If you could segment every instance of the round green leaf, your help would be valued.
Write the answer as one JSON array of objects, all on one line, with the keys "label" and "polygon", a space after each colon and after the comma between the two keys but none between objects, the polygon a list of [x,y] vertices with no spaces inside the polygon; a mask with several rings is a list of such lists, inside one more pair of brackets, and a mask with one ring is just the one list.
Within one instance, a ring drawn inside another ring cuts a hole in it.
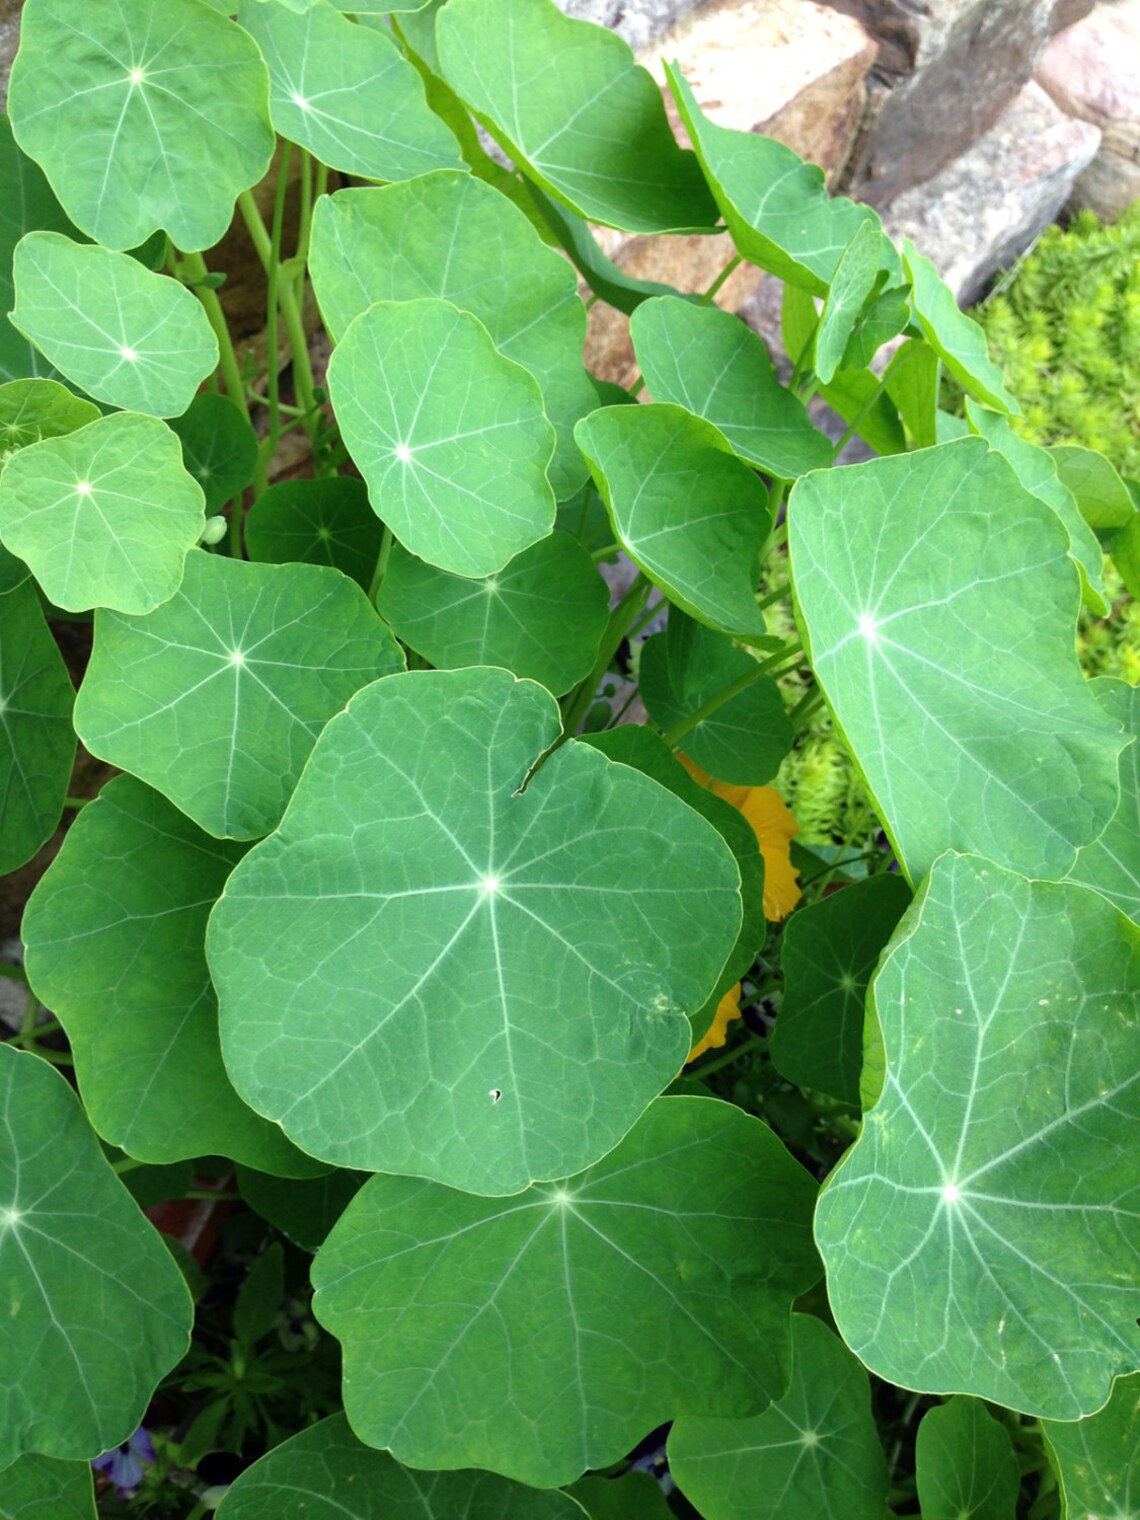
[{"label": "round green leaf", "polygon": [[35,587],[26,582],[0,596],[0,818],[0,874],[11,872],[29,860],[55,831],[61,817],[75,755],[75,736],[71,721],[74,693],[64,662],[43,617]]},{"label": "round green leaf", "polygon": [[169,425],[180,441],[185,470],[197,481],[205,496],[205,508],[208,515],[217,513],[252,481],[257,461],[258,439],[246,416],[228,396],[207,391],[196,395],[185,412],[171,421]]},{"label": "round green leaf", "polygon": [[1022,487],[1008,462],[978,439],[968,438],[929,449],[806,477],[794,487],[789,508],[791,567],[811,664],[872,791],[901,861],[916,883],[946,848],[976,852],[1029,875],[1057,879],[1071,869],[1077,848],[1100,835],[1118,804],[1117,757],[1125,742],[1117,724],[1100,710],[1079,670],[1073,645],[1080,584],[1064,529],[1051,509]]},{"label": "round green leaf", "polygon": [[1115,1375],[1132,1369],[1140,1352],[1140,1250],[1129,1200],[1135,1189],[1135,1136],[1140,1084],[1134,1053],[1140,997],[1140,931],[1099,896],[1080,887],[1028,881],[978,858],[947,854],[938,861],[872,986],[888,1066],[883,1092],[854,1145],[826,1182],[816,1213],[816,1236],[827,1267],[829,1299],[842,1337],[872,1371],[905,1387],[932,1392],[967,1392],[1033,1415],[1070,1421],[1101,1407]]},{"label": "round green leaf", "polygon": [[1066,1520],[1090,1520],[1097,1515],[1109,1520],[1130,1520],[1135,1515],[1136,1497],[1140,1487],[1140,1373],[1115,1381],[1110,1399],[1102,1410],[1075,1423],[1042,1422],[1042,1430],[1056,1468],[1064,1498]]},{"label": "round green leaf", "polygon": [[5,1469],[0,1487],[0,1520],[97,1520],[93,1491],[92,1470],[88,1462],[65,1462],[37,1455],[26,1455]]},{"label": "round green leaf", "polygon": [[1076,862],[1066,878],[1100,892],[1135,921],[1140,921],[1140,745],[1136,741],[1140,734],[1140,691],[1116,680],[1102,679],[1092,683],[1092,690],[1103,710],[1112,718],[1121,722],[1132,739],[1120,757],[1121,802],[1108,826],[1098,838],[1078,851]]},{"label": "round green leaf", "polygon": [[402,1466],[389,1454],[361,1444],[343,1415],[334,1415],[280,1445],[243,1472],[226,1493],[217,1512],[219,1520],[263,1520],[269,1513],[281,1520],[458,1520],[580,1520],[584,1513],[576,1501],[557,1491],[541,1493],[488,1472],[425,1472]]},{"label": "round green leaf", "polygon": [[0,531],[8,547],[28,563],[52,603],[74,612],[102,606],[133,614],[145,613],[172,598],[183,578],[184,564],[204,528],[203,493],[184,468],[178,440],[161,420],[122,411],[106,416],[64,437],[52,438],[23,450],[8,463],[0,480]]},{"label": "round green leaf", "polygon": [[382,545],[383,526],[369,505],[367,489],[361,480],[346,475],[284,481],[268,488],[254,502],[247,515],[245,525],[246,547],[251,560],[272,563],[302,562],[332,566],[368,590]]},{"label": "round green leaf", "polygon": [[863,1063],[864,1008],[868,982],[912,894],[901,877],[886,873],[855,883],[792,914],[783,931],[780,956],[783,986],[779,1012],[769,1043],[772,1062],[779,1073],[794,1084],[823,1092],[855,1107],[860,1104],[860,1075]]},{"label": "round green leaf", "polygon": [[74,711],[76,728],[90,752],[135,775],[163,793],[208,833],[238,839],[256,838],[274,828],[323,725],[361,685],[402,667],[402,653],[357,586],[335,571],[307,565],[257,566],[197,551],[187,559],[185,580],[174,597],[146,617],[132,618],[101,610],[97,615],[93,655]]},{"label": "round green leaf", "polygon": [[609,509],[616,534],[628,554],[665,594],[692,616],[726,633],[763,636],[767,629],[755,598],[759,554],[771,526],[765,489],[752,469],[736,456],[718,429],[677,405],[658,403],[650,405],[605,407],[578,423],[574,433]]},{"label": "round green leaf", "polygon": [[429,108],[420,76],[386,33],[357,26],[321,0],[299,15],[282,6],[241,0],[240,23],[255,39],[270,71],[270,104],[274,125],[282,135],[302,146],[328,167],[375,180],[404,180],[437,168],[462,167],[457,141],[442,120]]},{"label": "round green leaf", "polygon": [[248,1205],[304,1251],[312,1253],[317,1250],[367,1177],[366,1173],[343,1169],[333,1169],[318,1177],[304,1179],[280,1177],[239,1165],[237,1171],[239,1188]]},{"label": "round green leaf", "polygon": [[952,292],[942,279],[933,263],[918,253],[909,240],[903,239],[903,252],[906,271],[912,285],[912,303],[916,317],[928,343],[938,354],[969,395],[1002,413],[1020,413],[1020,406],[1005,386],[1003,371],[989,358],[985,333],[978,323],[961,311]]},{"label": "round green leaf", "polygon": [[1096,530],[1118,529],[1127,525],[1135,516],[1136,506],[1126,484],[1110,461],[1097,451],[1074,445],[1054,445],[1048,451],[1055,464],[1059,478],[1077,500],[1081,512],[1089,526]]},{"label": "round green leaf", "polygon": [[561,1484],[618,1459],[655,1426],[682,1414],[727,1415],[761,1408],[788,1383],[790,1303],[818,1274],[806,1226],[816,1185],[766,1126],[733,1106],[706,1099],[677,1097],[656,1101],[617,1148],[582,1175],[508,1199],[485,1199],[409,1178],[375,1176],[355,1198],[314,1261],[314,1313],[344,1344],[346,1412],[361,1437],[420,1468],[477,1465],[538,1486]]},{"label": "round green leaf", "polygon": [[462,579],[427,565],[395,546],[389,560],[377,605],[400,639],[440,668],[459,668],[482,664],[503,666],[519,677],[535,680],[558,696],[590,673],[609,617],[609,592],[589,554],[567,534],[555,532],[515,557],[497,574],[481,580]]},{"label": "round green leaf", "polygon": [[365,689],[325,728],[277,833],[251,853],[231,877],[211,919],[207,952],[221,1004],[223,1051],[231,1077],[252,1107],[277,1119],[304,1150],[338,1165],[426,1176],[479,1193],[503,1194],[580,1169],[611,1148],[677,1072],[689,1047],[689,1014],[701,1006],[736,939],[740,922],[739,872],[718,833],[662,787],[580,745],[566,744],[526,777],[559,733],[558,709],[548,693],[499,669],[404,674]]},{"label": "round green leaf", "polygon": [[128,1439],[137,1427],[157,1383],[180,1359],[189,1345],[192,1305],[181,1275],[161,1241],[107,1164],[71,1088],[44,1060],[0,1044],[0,1424],[0,1468],[27,1451],[64,1459],[86,1460]]},{"label": "round green leaf", "polygon": [[12,321],[62,373],[96,399],[116,407],[161,417],[177,416],[187,409],[200,384],[218,365],[218,343],[201,304],[183,284],[167,275],[151,272],[131,256],[89,244],[79,244],[55,232],[31,232],[18,245],[13,262],[16,298]]},{"label": "round green leaf", "polygon": [[593,221],[639,233],[711,230],[717,211],[694,156],[678,147],[667,120],[659,88],[622,39],[601,27],[565,17],[551,0],[451,0],[437,18],[436,35],[442,71],[449,83],[517,165],[561,202]]},{"label": "round green leaf", "polygon": [[62,384],[49,379],[23,379],[0,385],[0,472],[12,455],[22,449],[47,439],[66,436],[100,417],[100,409],[92,403],[76,396]]},{"label": "round green leaf", "polygon": [[866,1370],[821,1320],[800,1313],[792,1317],[792,1378],[788,1391],[765,1412],[749,1419],[682,1418],[675,1423],[668,1440],[668,1464],[681,1490],[707,1520],[883,1520],[890,1478],[871,1409],[870,1386]]},{"label": "round green leaf", "polygon": [[679,404],[716,426],[741,458],[781,478],[789,479],[832,463],[832,443],[810,423],[804,404],[780,384],[764,344],[736,317],[713,306],[699,306],[678,297],[662,297],[642,302],[631,317],[630,330],[639,366],[656,401]]},{"label": "round green leaf", "polygon": [[80,1092],[94,1129],[130,1156],[154,1164],[219,1153],[271,1171],[305,1170],[307,1158],[299,1157],[277,1129],[242,1104],[226,1077],[219,1045],[216,1002],[206,966],[204,940],[207,915],[244,848],[206,835],[164,798],[129,775],[108,782],[96,802],[81,810],[55,859],[28,902],[23,924],[29,979],[41,1001],[59,1017],[71,1044]]},{"label": "round green leaf", "polygon": [[444,300],[377,302],[352,322],[329,362],[329,387],[344,441],[367,483],[373,508],[411,553],[455,574],[474,577],[492,574],[552,529],[556,506],[546,473],[554,445],[554,432],[544,414],[541,392],[530,373],[498,352],[482,323]]},{"label": "round green leaf", "polygon": [[544,243],[527,217],[499,192],[470,174],[443,171],[381,189],[349,189],[318,201],[313,220],[311,267],[314,287],[326,321],[335,337],[374,301],[439,297],[480,319],[501,354],[528,369],[541,387],[546,414],[555,428],[558,444],[549,470],[551,483],[559,500],[574,494],[585,478],[585,467],[573,439],[573,424],[597,406],[596,392],[582,362],[587,317],[572,265]]},{"label": "round green leaf", "polygon": [[1015,1520],[1020,1489],[1020,1471],[1007,1427],[998,1423],[979,1400],[958,1394],[943,1406],[928,1409],[919,1426],[916,1445],[916,1482],[923,1520]]},{"label": "round green leaf", "polygon": [[227,230],[237,194],[257,182],[268,170],[274,145],[268,107],[268,76],[255,42],[235,24],[199,0],[120,0],[113,4],[92,6],[87,0],[26,0],[22,15],[21,46],[12,69],[8,108],[19,145],[43,168],[63,206],[77,226],[108,249],[131,249],[161,227],[178,248],[190,252],[213,246]]}]

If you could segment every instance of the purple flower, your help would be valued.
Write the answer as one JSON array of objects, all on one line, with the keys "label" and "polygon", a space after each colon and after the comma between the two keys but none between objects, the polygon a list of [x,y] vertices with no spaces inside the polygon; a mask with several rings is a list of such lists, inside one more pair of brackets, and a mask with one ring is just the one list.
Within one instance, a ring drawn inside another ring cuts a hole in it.
[{"label": "purple flower", "polygon": [[91,1460],[93,1469],[108,1474],[119,1497],[130,1498],[136,1493],[143,1477],[143,1464],[155,1461],[155,1451],[150,1437],[144,1427],[140,1426],[128,1441]]}]

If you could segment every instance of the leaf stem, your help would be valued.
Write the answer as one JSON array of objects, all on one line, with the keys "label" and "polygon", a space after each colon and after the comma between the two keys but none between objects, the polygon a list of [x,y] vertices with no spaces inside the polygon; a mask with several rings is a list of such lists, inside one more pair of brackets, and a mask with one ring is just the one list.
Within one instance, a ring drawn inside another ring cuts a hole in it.
[{"label": "leaf stem", "polygon": [[245,412],[245,389],[224,313],[216,291],[203,284],[209,273],[201,252],[179,254],[184,271],[190,276],[188,283],[202,304],[218,342],[220,366],[225,387],[232,400]]},{"label": "leaf stem", "polygon": [[672,748],[676,748],[681,739],[737,695],[746,689],[762,676],[770,672],[790,658],[798,656],[802,651],[801,646],[797,643],[780,650],[766,660],[757,662],[755,666],[710,698],[684,719],[662,735],[665,741]]},{"label": "leaf stem", "polygon": [[757,610],[762,611],[789,597],[791,593],[791,583],[787,581],[784,585],[757,599]]},{"label": "leaf stem", "polygon": [[701,297],[699,304],[706,305],[710,303],[728,279],[744,261],[742,255],[737,253],[726,264],[717,275]]},{"label": "leaf stem", "polygon": [[824,702],[824,696],[821,688],[816,686],[804,694],[789,713],[789,720],[797,733],[804,728]]},{"label": "leaf stem", "polygon": [[[290,283],[287,279],[278,281],[278,302],[284,319],[292,356],[294,386],[306,433],[315,447],[319,426],[312,373],[300,307]],[[268,278],[272,259],[272,241],[251,192],[247,190],[239,194],[237,202],[252,242]]]},{"label": "leaf stem", "polygon": [[383,527],[381,543],[376,565],[369,585],[368,596],[370,602],[375,606],[376,602],[386,571],[392,547],[393,537],[390,527],[385,523]]},{"label": "leaf stem", "polygon": [[696,1066],[692,1075],[702,1079],[734,1063],[740,1056],[765,1046],[766,1042],[762,1036],[751,1034],[747,1040],[739,1042],[731,1049],[707,1064]]},{"label": "leaf stem", "polygon": [[563,708],[563,733],[560,743],[572,736],[588,710],[600,683],[606,674],[620,644],[643,609],[652,584],[641,571],[612,611],[592,671],[568,697]]},{"label": "leaf stem", "polygon": [[285,140],[276,189],[270,245],[270,256],[267,268],[267,370],[266,374],[269,417],[266,447],[260,450],[254,484],[254,498],[259,497],[268,486],[268,463],[277,453],[281,434],[278,361],[278,289],[280,273],[280,253],[291,144]]},{"label": "leaf stem", "polygon": [[860,408],[836,444],[833,451],[833,463],[837,460],[840,454],[886,391],[887,383],[885,373],[864,405]]}]

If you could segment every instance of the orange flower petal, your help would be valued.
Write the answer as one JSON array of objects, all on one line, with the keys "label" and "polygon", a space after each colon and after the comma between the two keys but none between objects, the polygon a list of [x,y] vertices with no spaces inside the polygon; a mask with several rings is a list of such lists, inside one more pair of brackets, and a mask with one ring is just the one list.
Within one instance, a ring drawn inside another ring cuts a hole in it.
[{"label": "orange flower petal", "polygon": [[720,1000],[710,1028],[700,1042],[693,1047],[684,1064],[689,1065],[699,1056],[709,1049],[722,1047],[725,1043],[728,1023],[742,1017],[739,1003],[741,991],[741,984],[737,982]]},{"label": "orange flower petal", "polygon": [[791,912],[801,897],[797,874],[790,861],[790,841],[798,831],[796,820],[777,790],[771,786],[755,787],[732,786],[712,779],[703,769],[685,755],[679,754],[678,759],[694,779],[737,808],[748,820],[756,834],[765,866],[763,905],[765,916],[770,922],[778,921]]}]

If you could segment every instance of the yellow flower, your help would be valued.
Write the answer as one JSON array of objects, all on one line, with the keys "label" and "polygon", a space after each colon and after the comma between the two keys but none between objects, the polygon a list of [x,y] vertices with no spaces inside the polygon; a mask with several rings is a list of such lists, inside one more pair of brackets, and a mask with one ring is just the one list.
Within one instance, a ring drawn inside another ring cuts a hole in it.
[{"label": "yellow flower", "polygon": [[720,1000],[710,1028],[701,1040],[692,1049],[684,1064],[690,1064],[710,1048],[721,1047],[725,1044],[728,1023],[742,1017],[739,1003],[742,984],[737,983]]},{"label": "yellow flower", "polygon": [[798,831],[796,820],[775,788],[769,786],[757,787],[732,786],[712,779],[703,769],[682,753],[678,758],[693,778],[738,809],[750,823],[757,837],[765,868],[763,907],[766,919],[773,922],[781,920],[794,908],[801,895],[797,874],[790,861],[790,841]]}]

